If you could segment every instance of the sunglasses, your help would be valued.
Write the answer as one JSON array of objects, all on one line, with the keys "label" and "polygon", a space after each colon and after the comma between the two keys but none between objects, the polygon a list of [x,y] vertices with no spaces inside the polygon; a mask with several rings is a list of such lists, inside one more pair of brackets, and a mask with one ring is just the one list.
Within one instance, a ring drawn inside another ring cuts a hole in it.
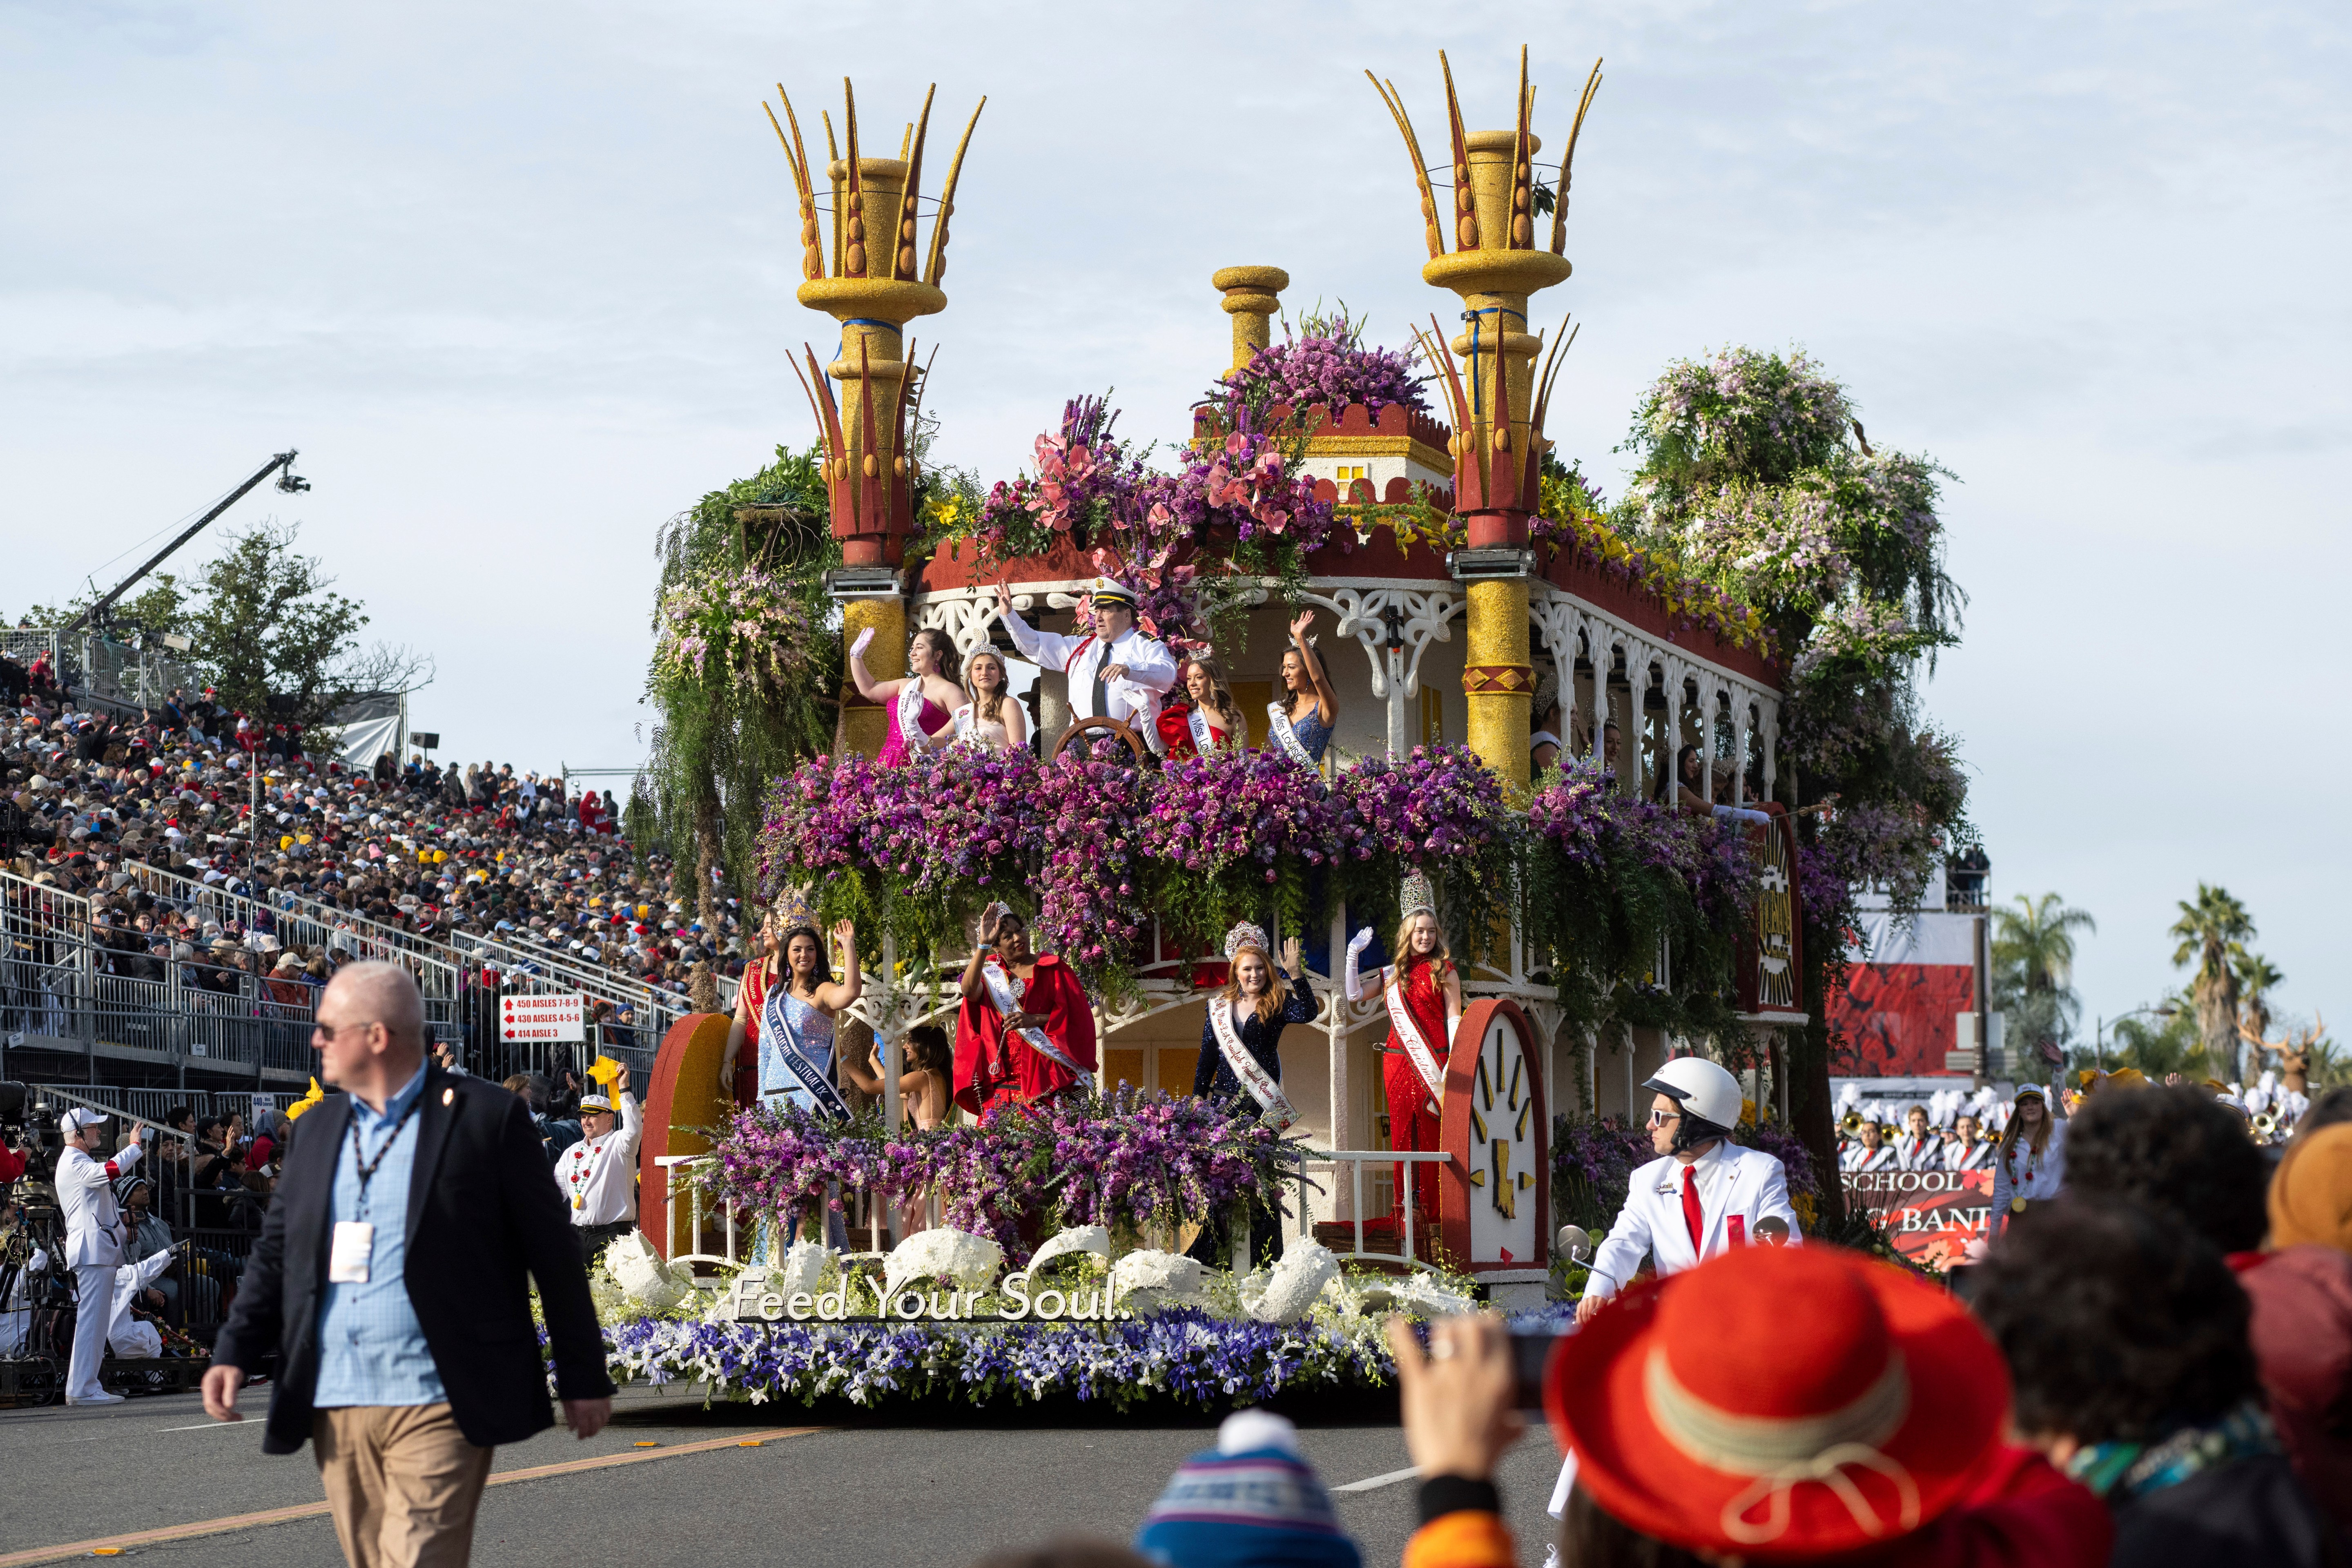
[{"label": "sunglasses", "polygon": [[1657,1129],[1681,1119],[1681,1113],[1654,1110],[1649,1114],[1647,1124],[1651,1129]]},{"label": "sunglasses", "polygon": [[321,1022],[314,1023],[314,1031],[323,1039],[331,1043],[340,1031],[363,1029],[381,1022],[380,1020],[365,1020],[332,1025]]}]

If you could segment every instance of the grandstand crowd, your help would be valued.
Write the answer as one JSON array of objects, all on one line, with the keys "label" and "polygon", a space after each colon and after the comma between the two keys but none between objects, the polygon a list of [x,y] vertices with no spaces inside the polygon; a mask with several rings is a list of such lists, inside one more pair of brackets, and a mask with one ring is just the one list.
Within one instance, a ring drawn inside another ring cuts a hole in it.
[{"label": "grandstand crowd", "polygon": [[[179,963],[187,984],[291,1004],[307,1003],[352,950],[334,941],[301,949],[280,942],[273,911],[300,910],[331,928],[362,921],[464,958],[488,937],[687,997],[698,973],[739,974],[744,960],[732,900],[703,898],[661,853],[640,854],[621,836],[613,795],[569,789],[563,778],[499,764],[440,765],[415,753],[404,766],[388,752],[365,770],[310,751],[300,725],[263,723],[184,693],[132,720],[75,708],[52,689],[27,682],[0,733],[0,868],[27,886],[85,896],[111,973],[152,980]],[[170,895],[142,866],[229,896],[216,903]]]}]

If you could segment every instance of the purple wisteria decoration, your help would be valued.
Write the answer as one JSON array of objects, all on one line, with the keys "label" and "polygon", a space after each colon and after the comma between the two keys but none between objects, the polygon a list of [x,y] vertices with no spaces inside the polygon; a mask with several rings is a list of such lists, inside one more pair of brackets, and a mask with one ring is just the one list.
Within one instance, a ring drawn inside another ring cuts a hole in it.
[{"label": "purple wisteria decoration", "polygon": [[1429,408],[1415,350],[1392,350],[1363,343],[1363,323],[1351,320],[1344,308],[1331,317],[1307,319],[1303,334],[1257,350],[1246,365],[1220,380],[1212,395],[1221,399],[1236,396],[1301,407],[1318,405],[1336,409],[1357,402],[1375,414],[1392,402],[1424,413]]},{"label": "purple wisteria decoration", "polygon": [[1431,869],[1486,848],[1504,828],[1505,803],[1500,778],[1481,764],[1470,748],[1440,743],[1417,746],[1401,761],[1373,756],[1341,773],[1333,793],[1361,829],[1363,843],[1404,865]]},{"label": "purple wisteria decoration", "polygon": [[1124,1089],[1107,1098],[1065,1097],[1044,1108],[1023,1107],[997,1113],[987,1123],[885,1134],[877,1121],[831,1121],[793,1107],[760,1108],[739,1114],[719,1140],[701,1184],[726,1205],[793,1222],[835,1184],[898,1204],[934,1194],[942,1204],[942,1223],[952,1228],[992,1236],[1015,1258],[1027,1256],[1019,1230],[1024,1217],[1044,1217],[1051,1226],[1100,1224],[1132,1230],[1196,1222],[1251,1196],[1281,1205],[1280,1172],[1287,1166],[1282,1138],[1265,1124],[1204,1100],[1148,1095]]}]

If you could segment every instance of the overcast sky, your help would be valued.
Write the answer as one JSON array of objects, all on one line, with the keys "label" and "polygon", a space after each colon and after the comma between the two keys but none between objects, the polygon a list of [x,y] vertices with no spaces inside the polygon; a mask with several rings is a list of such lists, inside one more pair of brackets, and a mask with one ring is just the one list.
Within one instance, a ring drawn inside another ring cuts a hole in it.
[{"label": "overcast sky", "polygon": [[2087,1027],[2174,984],[2163,929],[2200,879],[2223,883],[2253,910],[2291,1010],[2352,1016],[2333,926],[2347,881],[2341,595],[2347,562],[2347,13],[2331,6],[1130,5],[148,5],[0,4],[0,136],[12,152],[0,214],[0,613],[64,598],[291,444],[315,493],[249,497],[229,521],[293,520],[385,636],[433,652],[440,676],[412,710],[459,755],[551,769],[638,761],[654,531],[662,520],[812,432],[782,358],[831,324],[800,307],[789,170],[758,107],[781,79],[808,124],[853,73],[871,143],[890,140],[934,79],[948,129],[990,97],[965,169],[941,315],[914,328],[942,345],[934,391],[946,459],[1007,479],[1067,395],[1116,385],[1125,430],[1172,439],[1227,345],[1209,273],[1235,262],[1286,267],[1294,307],[1345,299],[1385,342],[1451,300],[1425,287],[1407,161],[1362,68],[1395,79],[1427,142],[1443,132],[1437,47],[1450,49],[1472,125],[1506,125],[1517,44],[1533,45],[1539,133],[1555,152],[1592,58],[1608,77],[1580,149],[1569,249],[1577,275],[1541,301],[1583,323],[1549,432],[1615,495],[1628,410],[1666,362],[1724,343],[1806,347],[1849,385],[1873,437],[1948,465],[1951,571],[1971,595],[1965,647],[1941,661],[1930,710],[1962,738],[1999,897],[2055,889],[2099,919],[2079,971]]}]

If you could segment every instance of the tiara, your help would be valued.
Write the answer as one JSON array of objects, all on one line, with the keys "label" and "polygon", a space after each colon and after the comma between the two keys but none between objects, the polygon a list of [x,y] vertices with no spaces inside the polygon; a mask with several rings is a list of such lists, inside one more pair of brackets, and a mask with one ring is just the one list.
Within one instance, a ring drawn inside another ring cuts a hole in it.
[{"label": "tiara", "polygon": [[1241,949],[1253,947],[1264,952],[1270,952],[1267,935],[1262,928],[1252,922],[1243,921],[1233,928],[1227,934],[1224,943],[1224,956],[1229,962]]},{"label": "tiara", "polygon": [[1401,893],[1402,919],[1410,919],[1420,912],[1433,915],[1437,914],[1436,898],[1431,882],[1423,873],[1416,869],[1408,873],[1402,882]]},{"label": "tiara", "polygon": [[803,888],[788,887],[778,895],[772,906],[772,913],[785,929],[800,926],[816,927],[817,912]]}]

